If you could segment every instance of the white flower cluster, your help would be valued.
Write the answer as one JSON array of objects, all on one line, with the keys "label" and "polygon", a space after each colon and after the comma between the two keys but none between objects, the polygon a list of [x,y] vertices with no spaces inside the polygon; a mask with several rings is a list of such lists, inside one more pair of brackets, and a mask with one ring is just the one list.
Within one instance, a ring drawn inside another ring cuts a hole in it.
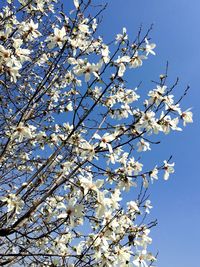
[{"label": "white flower cluster", "polygon": [[170,87],[166,85],[167,74],[161,75],[156,83],[145,96],[139,86],[128,84],[128,73],[141,66],[148,57],[155,54],[156,45],[150,41],[148,34],[139,34],[133,43],[130,39],[125,28],[109,44],[98,35],[99,17],[104,8],[96,13],[88,15],[90,10],[90,1],[73,0],[74,9],[67,14],[63,12],[62,1],[48,0],[7,0],[7,6],[3,7],[0,13],[0,156],[0,174],[1,178],[0,191],[0,234],[2,240],[1,253],[6,255],[0,258],[0,265],[6,263],[27,266],[95,266],[108,267],[129,266],[144,267],[151,266],[157,259],[148,249],[152,241],[149,230],[156,225],[156,221],[148,221],[148,215],[153,207],[147,196],[147,189],[162,174],[166,181],[174,171],[174,165],[170,159],[146,169],[142,154],[152,152],[154,144],[159,144],[152,138],[161,138],[162,134],[168,134],[172,131],[181,131],[183,127],[194,120],[191,109],[182,111],[180,103],[172,93],[174,86]]}]

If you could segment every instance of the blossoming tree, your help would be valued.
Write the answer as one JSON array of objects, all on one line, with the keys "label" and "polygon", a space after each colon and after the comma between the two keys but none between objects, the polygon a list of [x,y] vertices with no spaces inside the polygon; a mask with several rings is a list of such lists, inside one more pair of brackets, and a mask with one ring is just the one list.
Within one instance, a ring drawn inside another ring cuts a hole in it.
[{"label": "blossoming tree", "polygon": [[[149,235],[151,228],[156,225],[156,221],[148,221],[148,214],[152,207],[147,195],[148,186],[161,175],[166,181],[174,170],[174,164],[169,159],[155,165],[150,169],[146,169],[137,157],[150,149],[156,143],[151,136],[161,133],[167,134],[173,131],[181,131],[181,124],[192,123],[192,114],[190,110],[182,111],[180,105],[181,98],[175,99],[172,92],[176,84],[170,87],[166,85],[167,73],[160,75],[159,79],[146,96],[139,94],[140,90],[128,84],[126,70],[141,67],[150,55],[155,55],[155,44],[150,42],[149,31],[144,35],[140,30],[134,41],[130,40],[125,27],[109,45],[98,34],[98,26],[101,20],[101,14],[105,6],[94,6],[91,0],[73,0],[74,9],[68,13],[64,11],[61,0],[7,0],[0,3],[1,8],[0,19],[0,169],[0,266],[15,266],[117,266],[153,266],[156,258],[149,250],[148,245],[153,241]],[[122,198],[129,192],[133,199],[127,203]]]}]

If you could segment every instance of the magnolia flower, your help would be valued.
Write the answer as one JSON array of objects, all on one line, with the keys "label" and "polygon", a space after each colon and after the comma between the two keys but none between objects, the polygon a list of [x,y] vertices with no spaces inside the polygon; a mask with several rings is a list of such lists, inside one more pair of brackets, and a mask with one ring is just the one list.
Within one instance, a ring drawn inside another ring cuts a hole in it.
[{"label": "magnolia flower", "polygon": [[143,164],[138,162],[139,161],[135,161],[134,158],[131,158],[129,161],[128,167],[129,165],[130,167],[134,172],[134,175],[136,175],[140,172],[142,171]]},{"label": "magnolia flower", "polygon": [[109,96],[105,101],[105,105],[108,107],[112,107],[116,102],[115,96]]},{"label": "magnolia flower", "polygon": [[17,77],[18,77],[22,76],[19,74],[19,70],[23,67],[22,66],[19,61],[16,61],[15,58],[11,58],[13,59],[11,60],[6,64],[7,66],[7,71],[10,76],[10,80],[15,83],[17,82]]},{"label": "magnolia flower", "polygon": [[146,261],[146,254],[147,254],[146,250],[144,250],[140,252],[138,251],[139,252],[135,255],[134,260],[133,262],[134,266],[139,267],[148,267],[148,265]]},{"label": "magnolia flower", "polygon": [[[168,107],[173,105],[174,103],[174,98],[173,100],[174,96],[172,95],[165,95],[163,98],[163,102],[167,105],[165,106],[169,106]],[[167,110],[167,107],[166,108]]]},{"label": "magnolia flower", "polygon": [[33,38],[36,38],[40,36],[42,34],[37,30],[38,28],[38,23],[34,23],[32,19],[31,19],[29,23],[25,23],[25,21],[21,26],[22,30],[26,32],[25,33],[24,37],[25,37],[31,40],[32,42]]},{"label": "magnolia flower", "polygon": [[94,18],[92,24],[92,28],[94,32],[96,30],[98,25],[97,20],[98,19]]},{"label": "magnolia flower", "polygon": [[162,128],[162,131],[166,134],[167,134],[171,131],[170,130],[182,131],[182,129],[181,128],[177,126],[179,122],[179,118],[177,117],[173,119],[171,119],[170,115],[165,116],[164,113],[165,112],[162,112],[160,118],[160,124]]},{"label": "magnolia flower", "polygon": [[145,209],[145,212],[149,214],[150,213],[150,209],[154,208],[153,207],[151,204],[151,201],[150,200],[146,200],[144,205]]},{"label": "magnolia flower", "polygon": [[154,178],[156,180],[158,180],[158,171],[157,166],[151,171],[150,171],[149,175],[151,179],[152,183],[153,183]]},{"label": "magnolia flower", "polygon": [[12,135],[13,140],[15,138],[17,138],[19,142],[23,142],[21,141],[25,138],[31,138],[33,137],[32,130],[36,129],[35,128],[34,126],[25,126],[21,121],[18,126],[15,129],[13,134]]},{"label": "magnolia flower", "polygon": [[71,169],[74,164],[73,160],[69,161],[67,161],[61,164],[62,173],[66,175],[68,175],[71,170]]},{"label": "magnolia flower", "polygon": [[139,213],[140,211],[138,205],[135,201],[131,201],[127,203],[127,207],[129,211],[131,211]]},{"label": "magnolia flower", "polygon": [[153,43],[149,43],[147,39],[145,38],[146,45],[145,49],[147,57],[149,54],[149,53],[153,55],[155,55],[155,52],[153,50],[156,46],[157,45]]},{"label": "magnolia flower", "polygon": [[0,31],[0,40],[3,41],[7,40],[12,31],[12,28],[8,26],[7,28],[5,24],[5,29],[2,31]]},{"label": "magnolia flower", "polygon": [[97,193],[97,199],[96,212],[96,216],[97,218],[101,218],[105,213],[107,210],[107,208],[110,202],[110,200],[106,197],[105,196],[107,192],[107,191],[104,190],[103,192],[99,191]]},{"label": "magnolia flower", "polygon": [[65,111],[73,111],[73,108],[71,100],[66,106],[65,109]]},{"label": "magnolia flower", "polygon": [[[131,252],[130,247],[124,247],[126,246],[121,247],[117,246],[116,248],[115,246],[115,252],[117,256],[116,260],[117,260],[116,266],[126,266],[127,261],[128,263],[131,257]],[[123,265],[124,263],[125,265]]]},{"label": "magnolia flower", "polygon": [[[104,235],[95,234],[91,234],[90,237],[90,239],[88,241],[88,245],[89,247],[92,243],[92,247],[93,245],[96,249],[94,250],[100,250],[104,252],[108,251],[109,245],[108,241],[108,237],[107,237]],[[99,256],[97,253],[97,258],[99,258]]]},{"label": "magnolia flower", "polygon": [[146,176],[146,174],[144,174],[142,175],[143,181],[143,186],[144,188],[148,188],[149,184],[148,180]]},{"label": "magnolia flower", "polygon": [[119,162],[126,167],[127,165],[127,161],[129,154],[126,152],[124,152],[119,159]]},{"label": "magnolia flower", "polygon": [[67,38],[66,35],[66,31],[64,25],[61,29],[61,30],[57,28],[54,28],[54,34],[51,36],[47,37],[46,41],[51,43],[48,44],[48,48],[51,49],[55,47],[57,44],[61,49],[63,45],[64,40],[65,42]]},{"label": "magnolia flower", "polygon": [[118,188],[124,190],[122,191],[126,190],[127,192],[129,191],[131,187],[137,187],[137,183],[132,180],[132,178],[128,177],[124,177],[124,179],[121,179],[118,184],[117,187]]},{"label": "magnolia flower", "polygon": [[149,143],[144,141],[144,139],[139,139],[141,140],[137,143],[138,149],[137,151],[139,152],[144,151],[151,150],[150,145]]},{"label": "magnolia flower", "polygon": [[20,58],[20,62],[23,63],[25,61],[29,60],[31,59],[27,56],[32,52],[28,49],[23,49],[19,47],[23,44],[23,41],[20,39],[14,39],[13,42],[13,46],[15,49],[15,55]]},{"label": "magnolia flower", "polygon": [[89,173],[87,177],[81,176],[79,176],[79,179],[80,183],[84,190],[84,195],[86,195],[90,189],[91,190],[98,192],[98,189],[101,188],[104,183],[104,180],[101,180],[99,179],[94,182],[92,179],[92,175],[89,175]]},{"label": "magnolia flower", "polygon": [[74,1],[74,5],[76,8],[77,10],[79,7],[79,0],[74,0],[73,3]]},{"label": "magnolia flower", "polygon": [[81,251],[82,252],[85,245],[85,241],[79,241],[81,242],[77,245],[79,246],[76,246],[76,251],[77,255],[81,255]]},{"label": "magnolia flower", "polygon": [[[0,62],[2,62],[7,65],[9,64],[13,64],[11,62],[11,59],[12,51],[9,49],[4,48],[1,44],[0,46]],[[12,57],[13,59],[13,56]]]},{"label": "magnolia flower", "polygon": [[127,31],[125,27],[124,27],[122,31],[122,34],[117,34],[116,38],[116,42],[123,41],[123,40],[127,40],[128,38]]},{"label": "magnolia flower", "polygon": [[41,55],[37,62],[38,66],[42,66],[46,64],[48,61],[47,53],[46,55],[45,53]]},{"label": "magnolia flower", "polygon": [[170,104],[169,102],[169,104],[165,101],[166,106],[165,104],[165,110],[169,111],[178,112],[176,113],[181,114],[181,107],[180,109],[179,104]]},{"label": "magnolia flower", "polygon": [[24,202],[17,196],[16,195],[11,193],[12,194],[10,194],[6,197],[1,197],[0,200],[7,203],[7,212],[13,211],[14,210],[16,214],[19,214],[22,208]]},{"label": "magnolia flower", "polygon": [[121,109],[119,109],[118,119],[127,118],[128,118],[129,115],[132,115],[131,107],[126,103],[123,105],[121,105]]},{"label": "magnolia flower", "polygon": [[110,153],[105,155],[107,156],[106,157],[109,159],[105,162],[109,165],[111,161],[112,164],[115,164],[117,159],[118,159],[118,156],[114,153]]},{"label": "magnolia flower", "polygon": [[137,50],[134,54],[134,55],[131,59],[130,57],[129,66],[131,68],[136,68],[142,66],[142,62],[143,64],[142,60],[147,59],[147,57],[143,55],[139,55]]},{"label": "magnolia flower", "polygon": [[150,91],[149,90],[148,96],[151,98],[147,100],[147,102],[149,105],[153,104],[157,105],[161,104],[159,103],[164,100],[164,97],[163,96],[167,88],[167,86],[157,86],[157,88]]},{"label": "magnolia flower", "polygon": [[85,82],[88,82],[90,79],[92,74],[97,78],[99,78],[99,74],[98,73],[102,66],[103,61],[100,61],[96,64],[92,63],[91,65],[89,62],[85,62],[81,59],[77,60],[77,61],[73,58],[69,58],[68,61],[71,64],[77,64],[73,69],[73,70],[76,75],[80,75],[84,74],[85,76]]},{"label": "magnolia flower", "polygon": [[122,199],[122,197],[120,197],[121,193],[119,189],[115,189],[115,190],[111,195],[110,204],[113,209],[117,209],[119,208],[119,204],[118,201],[119,203]]},{"label": "magnolia flower", "polygon": [[163,168],[165,171],[164,176],[164,180],[168,180],[169,176],[170,173],[174,173],[174,167],[175,163],[169,164],[165,159],[164,163],[164,167]]},{"label": "magnolia flower", "polygon": [[115,61],[118,65],[119,69],[118,70],[118,76],[121,77],[123,76],[126,69],[125,63],[131,62],[130,61],[130,57],[128,56],[125,56],[121,57],[120,59],[120,57]]},{"label": "magnolia flower", "polygon": [[183,120],[183,124],[185,127],[187,123],[192,123],[193,121],[193,117],[192,119],[193,115],[193,114],[190,110],[192,109],[190,108],[185,111],[181,113],[181,119]]},{"label": "magnolia flower", "polygon": [[113,151],[112,147],[110,143],[111,142],[116,138],[115,134],[112,134],[106,133],[101,137],[99,134],[95,133],[93,137],[93,138],[101,140],[100,141],[100,142],[99,146],[104,149],[106,149],[107,146],[108,148],[110,153],[113,153]]},{"label": "magnolia flower", "polygon": [[146,249],[148,244],[151,244],[152,243],[152,239],[153,238],[149,237],[150,229],[143,229],[143,232],[140,240],[136,240],[138,241],[138,245],[139,245]]},{"label": "magnolia flower", "polygon": [[[132,89],[125,89],[121,88],[121,90],[118,90],[116,96],[117,100],[120,102],[124,102],[125,104],[129,104],[133,102],[138,100],[141,97]],[[137,90],[137,88],[134,89]]]},{"label": "magnolia flower", "polygon": [[59,219],[60,218],[64,218],[69,219],[71,227],[72,226],[74,226],[75,219],[78,218],[82,218],[83,214],[84,206],[82,204],[78,204],[76,199],[75,198],[71,198],[67,204],[67,205],[61,202],[58,204],[57,205],[57,209],[61,209],[62,210],[60,214],[56,217]]},{"label": "magnolia flower", "polygon": [[82,143],[81,142],[79,149],[80,147],[79,151],[82,157],[87,157],[89,161],[90,161],[94,158],[96,153],[95,151],[95,147],[89,143],[85,140],[83,140]]},{"label": "magnolia flower", "polygon": [[103,44],[102,47],[101,52],[103,59],[104,63],[108,63],[110,59],[109,54],[110,53],[109,48],[108,46]]},{"label": "magnolia flower", "polygon": [[63,256],[69,252],[68,246],[67,245],[70,240],[69,236],[66,234],[64,235],[58,236],[55,240],[55,246]]},{"label": "magnolia flower", "polygon": [[89,26],[86,24],[82,23],[78,25],[78,29],[83,33],[85,34],[89,32]]}]

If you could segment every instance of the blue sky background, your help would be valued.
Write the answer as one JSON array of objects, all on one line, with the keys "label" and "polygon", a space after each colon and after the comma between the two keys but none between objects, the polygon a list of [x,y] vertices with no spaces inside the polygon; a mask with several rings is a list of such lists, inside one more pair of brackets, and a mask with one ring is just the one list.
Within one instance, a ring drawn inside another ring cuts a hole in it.
[{"label": "blue sky background", "polygon": [[200,7],[200,0],[170,0],[166,1],[154,0],[142,0],[138,1],[132,0],[110,0],[107,10],[104,13],[104,19],[101,27],[101,31],[105,38],[109,40],[125,26],[130,36],[135,36],[141,23],[146,30],[152,22],[154,27],[151,33],[152,41],[157,44],[156,53],[156,57],[151,57],[144,64],[142,68],[135,71],[135,74],[129,77],[129,85],[133,84],[135,86],[139,81],[143,80],[143,87],[154,88],[150,80],[157,79],[160,74],[164,72],[166,61],[169,61],[169,85],[179,76],[180,82],[176,90],[176,96],[180,95],[188,83],[191,87],[187,96],[182,103],[182,107],[187,108],[192,106],[194,115],[194,123],[185,128],[183,132],[178,132],[165,136],[161,140],[161,144],[153,147],[151,152],[144,157],[151,162],[160,162],[172,155],[176,165],[175,174],[166,182],[161,179],[150,188],[152,203],[154,207],[152,211],[152,216],[158,219],[159,225],[152,230],[153,244],[152,248],[154,251],[159,250],[159,256],[157,265],[161,267],[182,267],[199,266],[198,261],[198,255],[200,251],[200,177],[199,173],[200,163],[200,103],[200,96],[199,92],[200,88]]}]

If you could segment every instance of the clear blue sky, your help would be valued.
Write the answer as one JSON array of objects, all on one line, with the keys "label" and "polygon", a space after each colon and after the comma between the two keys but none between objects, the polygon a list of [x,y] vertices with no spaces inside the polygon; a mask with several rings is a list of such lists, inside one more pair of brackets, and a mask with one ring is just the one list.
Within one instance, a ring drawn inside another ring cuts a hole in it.
[{"label": "clear blue sky", "polygon": [[121,30],[124,25],[127,28],[129,35],[136,33],[141,22],[146,30],[150,24],[154,22],[154,28],[151,34],[152,39],[157,45],[156,52],[157,56],[151,58],[145,62],[144,67],[129,79],[130,83],[137,84],[137,81],[143,80],[145,86],[152,87],[149,81],[157,78],[159,74],[163,73],[166,61],[169,60],[169,74],[171,83],[178,75],[180,79],[180,83],[176,91],[177,96],[181,93],[188,83],[191,87],[188,96],[183,100],[182,105],[184,108],[193,107],[194,119],[194,123],[190,125],[182,132],[170,135],[161,139],[162,143],[146,156],[151,162],[161,161],[172,154],[176,165],[175,174],[166,182],[161,179],[151,189],[151,198],[154,208],[151,214],[158,219],[159,225],[152,231],[153,243],[152,247],[154,251],[159,250],[159,259],[157,265],[160,267],[196,267],[200,266],[198,255],[200,251],[200,176],[199,172],[200,164],[200,103],[200,32],[200,0],[170,0],[166,1],[156,0],[142,0],[138,1],[132,0],[110,0],[107,10],[104,14],[104,20],[101,29],[101,31],[106,39]]}]

